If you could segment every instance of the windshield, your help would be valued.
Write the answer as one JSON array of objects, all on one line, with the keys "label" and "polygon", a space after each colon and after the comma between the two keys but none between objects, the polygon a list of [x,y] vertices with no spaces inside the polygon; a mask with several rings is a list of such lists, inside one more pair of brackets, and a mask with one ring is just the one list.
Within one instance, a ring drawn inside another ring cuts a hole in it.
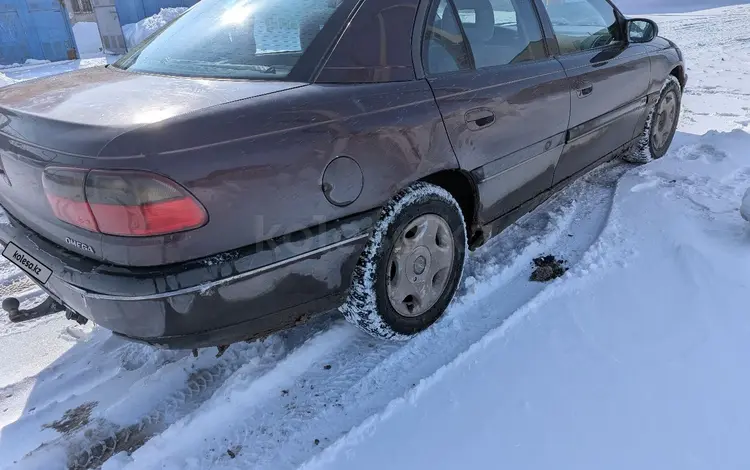
[{"label": "windshield", "polygon": [[287,76],[331,16],[340,5],[342,0],[202,0],[163,30],[115,63],[116,67],[138,72],[184,76],[196,76],[212,78],[244,78],[277,80]]}]

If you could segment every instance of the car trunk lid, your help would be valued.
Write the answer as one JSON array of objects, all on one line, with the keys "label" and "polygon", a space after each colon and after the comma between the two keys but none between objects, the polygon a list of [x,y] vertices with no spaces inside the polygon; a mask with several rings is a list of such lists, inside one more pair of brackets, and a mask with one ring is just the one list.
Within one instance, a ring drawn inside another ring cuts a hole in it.
[{"label": "car trunk lid", "polygon": [[97,156],[102,147],[119,134],[140,126],[151,124],[201,109],[298,87],[301,83],[276,81],[215,80],[131,73],[110,67],[86,69],[18,84],[0,89],[0,132],[13,138],[60,152],[91,157]]}]

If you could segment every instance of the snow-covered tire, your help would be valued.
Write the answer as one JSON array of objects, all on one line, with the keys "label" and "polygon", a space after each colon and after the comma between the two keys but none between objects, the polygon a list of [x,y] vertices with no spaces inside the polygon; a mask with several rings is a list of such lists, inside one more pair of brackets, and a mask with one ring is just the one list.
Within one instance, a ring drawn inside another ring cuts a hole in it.
[{"label": "snow-covered tire", "polygon": [[[450,193],[442,188],[425,182],[417,182],[399,192],[383,209],[369,241],[355,269],[351,287],[346,301],[340,310],[348,321],[375,337],[393,340],[405,340],[432,325],[444,312],[450,303],[462,277],[467,247],[467,236],[463,216],[459,205]],[[396,309],[404,311],[406,303],[394,303],[388,294],[395,295],[396,285],[406,284],[401,276],[409,275],[407,282],[423,277],[413,284],[427,290],[439,280],[438,288],[424,297],[430,301],[419,305],[416,316],[405,316]],[[416,240],[408,249],[403,249],[404,240],[417,236],[424,237],[427,231],[422,231],[422,220],[429,221],[431,227],[436,227],[435,248],[418,263],[397,263],[393,261],[395,257],[411,260],[410,256],[423,256],[417,250],[429,245],[429,237],[424,244]],[[440,265],[447,265],[438,272],[431,274]],[[453,253],[449,261],[445,261],[449,253]],[[397,245],[402,248],[394,251]],[[442,293],[436,293],[442,287]],[[401,282],[394,282],[397,277]]]},{"label": "snow-covered tire", "polygon": [[[623,159],[632,163],[645,163],[663,157],[669,148],[674,137],[679,120],[681,106],[682,90],[679,80],[670,74],[662,88],[659,99],[651,109],[642,135],[630,150],[623,155]],[[665,105],[669,105],[672,100],[674,101],[674,115],[670,121],[668,129],[664,128],[663,114]],[[660,139],[657,136],[666,130],[667,136]]]}]

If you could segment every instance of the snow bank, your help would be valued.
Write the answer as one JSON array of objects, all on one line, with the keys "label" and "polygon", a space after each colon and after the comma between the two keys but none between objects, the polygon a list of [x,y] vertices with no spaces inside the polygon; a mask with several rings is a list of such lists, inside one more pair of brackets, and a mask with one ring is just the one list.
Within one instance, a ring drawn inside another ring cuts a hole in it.
[{"label": "snow bank", "polygon": [[32,59],[28,59],[22,64],[17,63],[6,65],[0,65],[0,70],[5,69],[15,68],[24,66],[28,66],[46,64],[50,62],[49,60]]},{"label": "snow bank", "polygon": [[9,85],[16,82],[14,81],[16,80],[11,79],[2,73],[0,73],[0,87]]},{"label": "snow bank", "polygon": [[162,28],[168,23],[185,12],[188,8],[180,7],[174,8],[162,8],[159,13],[133,24],[127,24],[122,27],[128,49],[134,47]]},{"label": "snow bank", "polygon": [[89,57],[100,54],[102,51],[102,44],[97,23],[93,22],[80,22],[73,25],[73,31],[80,56],[83,58]]}]

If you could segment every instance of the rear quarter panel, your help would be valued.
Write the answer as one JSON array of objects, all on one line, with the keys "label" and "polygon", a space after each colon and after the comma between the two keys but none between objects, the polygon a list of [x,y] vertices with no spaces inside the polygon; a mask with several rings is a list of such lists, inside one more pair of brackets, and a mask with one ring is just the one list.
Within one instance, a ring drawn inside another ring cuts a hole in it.
[{"label": "rear quarter panel", "polygon": [[[209,223],[202,228],[181,234],[145,239],[117,240],[116,244],[103,241],[104,256],[113,262],[137,266],[165,264],[208,256],[284,235],[378,207],[411,182],[437,171],[458,166],[429,86],[424,80],[376,84],[317,84],[216,107],[139,129],[115,138],[104,150],[98,164],[103,167],[144,169],[168,176],[183,185],[203,203],[209,214]],[[357,162],[363,176],[362,190],[355,202],[342,207],[334,205],[324,196],[322,176],[329,163],[338,156],[348,156]]]}]

